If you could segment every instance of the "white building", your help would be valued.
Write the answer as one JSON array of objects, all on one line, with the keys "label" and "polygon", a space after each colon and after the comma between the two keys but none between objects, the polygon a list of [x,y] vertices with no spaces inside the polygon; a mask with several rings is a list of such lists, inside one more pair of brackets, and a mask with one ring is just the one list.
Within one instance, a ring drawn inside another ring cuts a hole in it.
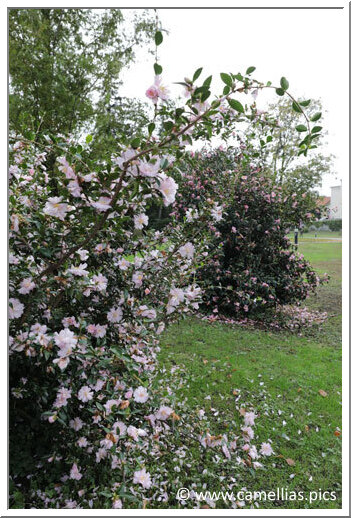
[{"label": "white building", "polygon": [[331,196],[329,210],[329,219],[342,219],[342,187],[340,184],[339,186],[335,186],[331,187]]}]

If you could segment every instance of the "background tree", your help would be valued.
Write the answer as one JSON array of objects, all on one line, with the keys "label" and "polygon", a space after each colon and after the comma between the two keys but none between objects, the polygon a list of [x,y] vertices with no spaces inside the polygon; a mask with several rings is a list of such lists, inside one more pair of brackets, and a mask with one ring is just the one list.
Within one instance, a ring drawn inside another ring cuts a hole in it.
[{"label": "background tree", "polygon": [[128,106],[127,122],[124,131],[130,124],[130,117],[134,120],[136,111],[140,112],[140,107],[131,102],[119,103],[115,113],[119,115],[111,118],[111,107],[116,104],[120,83],[119,75],[122,69],[131,63],[137,46],[148,44],[154,31],[155,21],[151,10],[143,10],[133,15],[128,12],[128,32],[124,23],[126,15],[119,9],[92,10],[88,9],[11,9],[9,13],[10,112],[10,129],[19,134],[24,131],[72,134],[77,134],[85,125],[95,123],[100,139],[114,130],[111,126],[118,120],[119,126],[124,118],[124,106]]},{"label": "background tree", "polygon": [[[278,184],[285,188],[289,192],[304,192],[315,189],[321,184],[323,175],[332,173],[334,155],[313,151],[313,145],[307,159],[301,151],[299,155],[295,152],[298,147],[300,138],[306,128],[299,118],[301,114],[296,110],[291,110],[292,102],[285,95],[275,103],[269,106],[269,119],[265,113],[258,112],[256,127],[244,132],[244,137],[241,143],[245,149],[244,153],[258,159],[260,167],[265,169],[266,173]],[[322,118],[322,106],[320,100],[311,100],[301,101],[306,114],[319,130],[314,130],[315,134],[322,130],[321,124]],[[323,137],[327,136],[324,131]]]}]

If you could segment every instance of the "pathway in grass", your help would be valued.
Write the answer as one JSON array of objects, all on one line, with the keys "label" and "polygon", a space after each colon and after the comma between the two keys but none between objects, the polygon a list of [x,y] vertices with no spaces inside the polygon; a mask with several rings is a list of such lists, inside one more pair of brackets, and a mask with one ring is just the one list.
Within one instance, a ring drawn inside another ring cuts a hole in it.
[{"label": "pathway in grass", "polygon": [[[260,503],[261,508],[341,508],[341,502],[341,342],[340,338],[341,310],[341,244],[303,243],[299,250],[313,262],[319,273],[328,272],[332,280],[327,286],[321,287],[317,296],[310,299],[307,304],[314,309],[326,310],[334,315],[319,330],[299,336],[288,333],[274,333],[210,323],[193,318],[172,327],[165,336],[160,359],[166,365],[183,364],[189,372],[188,382],[178,395],[183,398],[187,397],[191,406],[204,408],[209,413],[216,409],[222,413],[223,419],[235,416],[237,402],[253,406],[258,414],[256,433],[258,441],[272,440],[276,457],[265,460],[266,470],[250,471],[245,485],[251,490],[275,490],[280,487],[298,491],[337,491],[337,501],[304,500],[296,502],[280,501]],[[212,399],[205,399],[208,394]]]}]

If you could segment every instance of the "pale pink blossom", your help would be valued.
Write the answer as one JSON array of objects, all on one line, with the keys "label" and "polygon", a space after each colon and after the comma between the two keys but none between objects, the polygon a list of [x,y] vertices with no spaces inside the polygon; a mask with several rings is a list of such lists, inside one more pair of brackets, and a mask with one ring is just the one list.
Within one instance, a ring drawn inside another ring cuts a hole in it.
[{"label": "pale pink blossom", "polygon": [[182,257],[185,258],[192,259],[194,255],[195,250],[194,246],[191,242],[187,242],[186,244],[179,248],[179,252]]},{"label": "pale pink blossom", "polygon": [[120,306],[117,308],[111,308],[109,312],[107,314],[107,320],[112,323],[117,323],[121,321],[123,317],[123,312]]},{"label": "pale pink blossom", "polygon": [[123,508],[122,501],[120,499],[116,497],[116,499],[115,497],[112,503],[112,508],[115,509],[121,509]]},{"label": "pale pink blossom", "polygon": [[124,258],[120,259],[117,264],[119,268],[123,271],[127,270],[131,263]]},{"label": "pale pink blossom", "polygon": [[75,431],[79,431],[83,426],[83,424],[82,420],[78,417],[77,417],[73,419],[69,422],[70,427],[74,429]]},{"label": "pale pink blossom", "polygon": [[260,451],[261,454],[265,456],[269,456],[273,454],[274,453],[270,443],[266,442],[268,443],[262,443]]},{"label": "pale pink blossom", "polygon": [[62,201],[62,197],[51,197],[47,201],[43,210],[43,213],[48,215],[51,216],[56,217],[61,220],[64,221],[66,214],[69,209],[69,207],[67,203],[61,203]]},{"label": "pale pink blossom", "polygon": [[88,275],[88,271],[86,271],[87,263],[82,263],[78,266],[73,266],[67,270],[67,271],[73,275],[82,277],[86,277]]},{"label": "pale pink blossom", "polygon": [[160,75],[157,75],[154,80],[154,84],[150,86],[147,90],[145,94],[149,99],[151,99],[154,104],[157,104],[159,98],[164,101],[168,99],[169,97],[169,89],[162,84],[162,79]]},{"label": "pale pink blossom", "polygon": [[93,393],[91,389],[87,386],[84,386],[79,390],[78,395],[78,399],[85,403],[89,401],[93,398]]},{"label": "pale pink blossom", "polygon": [[151,478],[150,474],[143,468],[142,470],[137,471],[134,473],[133,482],[134,484],[138,484],[142,485],[145,489],[149,489],[152,485]]},{"label": "pale pink blossom", "polygon": [[143,387],[141,386],[134,390],[134,394],[133,396],[135,401],[139,403],[144,403],[148,400],[149,396],[147,390]]},{"label": "pale pink blossom", "polygon": [[86,447],[88,446],[88,442],[86,438],[87,437],[80,437],[77,442],[77,445],[82,448]]},{"label": "pale pink blossom", "polygon": [[173,412],[173,409],[167,406],[161,406],[157,412],[155,414],[156,419],[159,420],[167,420]]},{"label": "pale pink blossom", "polygon": [[66,406],[67,404],[68,399],[71,398],[71,390],[67,389],[64,387],[63,387],[58,390],[55,402],[54,401],[54,406],[58,408],[63,407],[61,406]]},{"label": "pale pink blossom", "polygon": [[142,213],[134,216],[134,223],[135,229],[143,229],[143,227],[148,225],[149,218],[148,217],[146,214]]},{"label": "pale pink blossom", "polygon": [[79,480],[82,478],[82,474],[80,472],[76,463],[75,462],[72,466],[70,473],[70,478],[75,480]]},{"label": "pale pink blossom", "polygon": [[159,160],[158,160],[154,163],[141,160],[139,166],[139,171],[142,176],[147,177],[156,177],[159,169]]},{"label": "pale pink blossom", "polygon": [[103,212],[109,210],[111,207],[110,203],[112,202],[111,198],[105,197],[101,197],[96,201],[91,203],[93,207],[97,209],[99,212]]},{"label": "pale pink blossom", "polygon": [[108,400],[105,404],[104,406],[106,410],[106,414],[109,415],[112,411],[113,407],[117,407],[116,408],[120,405],[121,401],[122,400],[118,400],[114,399],[112,400]]},{"label": "pale pink blossom", "polygon": [[57,333],[57,331],[54,335],[54,340],[56,344],[60,349],[58,353],[59,357],[63,357],[67,356],[72,353],[72,351],[76,346],[78,340],[77,339],[72,331],[66,328]]},{"label": "pale pink blossom", "polygon": [[17,291],[22,294],[27,294],[35,288],[35,283],[33,282],[31,277],[23,279],[20,284],[20,289]]},{"label": "pale pink blossom", "polygon": [[144,275],[143,272],[139,271],[137,271],[133,274],[132,279],[133,282],[137,288],[141,286],[142,284]]},{"label": "pale pink blossom", "polygon": [[67,179],[75,179],[76,177],[75,173],[74,173],[73,169],[70,165],[65,157],[58,157],[57,160],[61,165],[59,166],[58,167],[59,170],[64,173]]},{"label": "pale pink blossom", "polygon": [[246,426],[254,426],[255,422],[255,418],[258,416],[253,412],[246,412],[244,416],[244,421]]},{"label": "pale pink blossom", "polygon": [[91,280],[92,280],[93,283],[96,290],[99,291],[104,291],[107,287],[108,281],[106,277],[101,274],[97,274],[99,275],[94,275]]},{"label": "pale pink blossom", "polygon": [[157,185],[157,189],[162,193],[164,200],[164,206],[168,206],[175,201],[175,196],[178,188],[178,184],[175,182],[173,178],[169,177],[163,173],[162,172],[159,176],[160,180],[159,185]]},{"label": "pale pink blossom", "polygon": [[14,319],[19,318],[23,314],[24,306],[19,300],[14,298],[10,298],[9,301],[9,317],[10,319]]}]

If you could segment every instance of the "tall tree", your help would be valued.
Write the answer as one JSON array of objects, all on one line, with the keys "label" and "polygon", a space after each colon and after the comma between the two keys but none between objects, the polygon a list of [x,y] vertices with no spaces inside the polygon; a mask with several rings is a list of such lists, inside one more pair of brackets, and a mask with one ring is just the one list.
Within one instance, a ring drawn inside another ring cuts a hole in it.
[{"label": "tall tree", "polygon": [[[296,152],[301,136],[305,134],[306,126],[301,123],[301,113],[291,110],[292,100],[285,97],[269,107],[270,117],[265,119],[265,123],[257,122],[256,131],[247,131],[244,140],[247,154],[256,156],[261,167],[266,170],[267,175],[271,176],[275,182],[289,189],[302,192],[312,190],[320,185],[324,174],[332,173],[334,155],[320,152],[321,145],[316,152],[313,148],[305,158],[301,150],[300,155]],[[315,127],[321,130],[322,122],[322,106],[319,100],[302,101],[305,113],[310,120],[311,128]],[[327,133],[323,133],[324,141]]]},{"label": "tall tree", "polygon": [[[144,45],[151,41],[155,29],[155,19],[151,10],[144,10],[134,13],[128,10],[110,9],[22,9],[9,10],[9,57],[10,79],[10,129],[17,133],[22,133],[24,129],[35,132],[76,133],[87,123],[104,120],[104,115],[108,116],[108,108],[118,96],[121,69],[131,63],[137,46]],[[127,15],[129,23],[124,23]]]}]

